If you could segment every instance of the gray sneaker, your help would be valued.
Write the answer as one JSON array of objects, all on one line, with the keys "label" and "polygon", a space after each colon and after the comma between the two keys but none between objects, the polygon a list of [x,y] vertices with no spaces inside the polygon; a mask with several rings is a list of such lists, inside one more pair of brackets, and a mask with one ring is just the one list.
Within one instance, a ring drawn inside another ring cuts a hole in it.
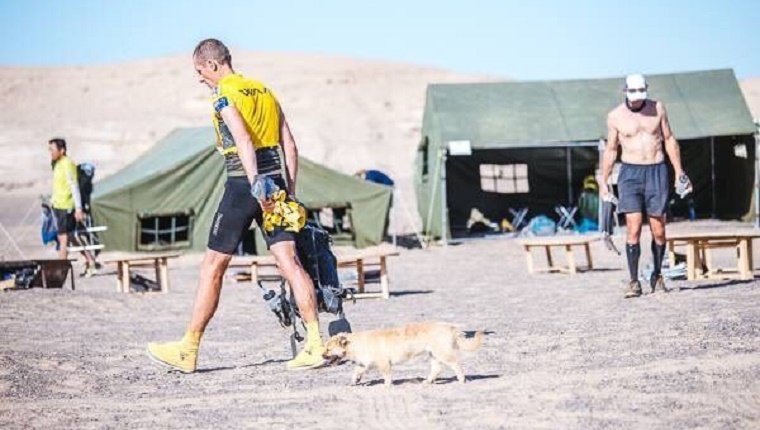
[{"label": "gray sneaker", "polygon": [[86,265],[85,271],[79,276],[86,278],[90,278],[98,273],[99,268],[97,264],[95,265],[88,265],[90,264]]},{"label": "gray sneaker", "polygon": [[627,298],[639,297],[642,293],[642,290],[640,282],[636,280],[637,281],[630,281],[624,297]]}]

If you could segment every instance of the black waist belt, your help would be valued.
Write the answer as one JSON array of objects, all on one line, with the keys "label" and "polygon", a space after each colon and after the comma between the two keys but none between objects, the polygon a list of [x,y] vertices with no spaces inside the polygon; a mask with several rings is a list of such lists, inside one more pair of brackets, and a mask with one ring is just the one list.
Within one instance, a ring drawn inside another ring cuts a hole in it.
[{"label": "black waist belt", "polygon": [[282,169],[279,153],[276,148],[262,148],[256,150],[257,168],[259,174],[264,174],[279,171]]}]

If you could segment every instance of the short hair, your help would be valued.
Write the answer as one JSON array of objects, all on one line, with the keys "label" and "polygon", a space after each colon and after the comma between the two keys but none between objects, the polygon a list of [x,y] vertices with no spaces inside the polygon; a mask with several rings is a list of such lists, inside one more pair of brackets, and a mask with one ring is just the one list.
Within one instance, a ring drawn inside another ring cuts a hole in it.
[{"label": "short hair", "polygon": [[231,55],[226,45],[218,39],[209,38],[198,43],[194,50],[193,57],[203,61],[208,60],[215,60],[221,64],[225,64],[231,66]]},{"label": "short hair", "polygon": [[50,144],[54,145],[60,150],[66,151],[67,148],[65,139],[61,138],[53,138],[49,140],[48,144],[50,145]]}]

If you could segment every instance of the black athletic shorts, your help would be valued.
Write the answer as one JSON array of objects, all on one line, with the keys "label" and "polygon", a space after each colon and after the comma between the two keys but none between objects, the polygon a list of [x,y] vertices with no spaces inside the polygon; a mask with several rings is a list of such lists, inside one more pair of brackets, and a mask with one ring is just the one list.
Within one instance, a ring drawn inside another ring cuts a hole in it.
[{"label": "black athletic shorts", "polygon": [[666,212],[670,189],[669,172],[665,162],[651,165],[642,165],[622,163],[619,174],[618,181],[619,204],[617,209],[621,213],[640,213],[658,217],[664,215]]},{"label": "black athletic shorts", "polygon": [[[264,238],[268,249],[275,243],[287,241],[295,241],[296,233],[285,231],[276,232],[272,235],[267,234],[261,227],[262,223],[262,210],[257,200],[251,195],[249,182],[246,176],[241,177],[228,177],[223,196],[213,220],[207,245],[209,249],[225,254],[232,255],[236,249],[243,236],[249,229],[253,221],[257,222]],[[286,183],[281,175],[270,176],[281,189],[286,189]]]},{"label": "black athletic shorts", "polygon": [[58,233],[60,235],[67,234],[73,232],[76,228],[77,223],[75,217],[73,208],[70,210],[53,208],[53,212],[56,222]]}]

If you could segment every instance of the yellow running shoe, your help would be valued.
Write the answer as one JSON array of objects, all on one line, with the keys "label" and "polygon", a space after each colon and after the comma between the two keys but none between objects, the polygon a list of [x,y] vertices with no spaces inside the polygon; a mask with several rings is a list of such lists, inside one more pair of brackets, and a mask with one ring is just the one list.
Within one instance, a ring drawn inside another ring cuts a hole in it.
[{"label": "yellow running shoe", "polygon": [[296,370],[313,369],[321,367],[325,365],[326,361],[323,356],[323,355],[326,350],[323,345],[317,345],[311,346],[307,345],[295,358],[287,362],[287,370]]},{"label": "yellow running shoe", "polygon": [[196,369],[198,349],[198,343],[188,340],[187,336],[180,341],[161,343],[149,343],[146,351],[148,355],[153,361],[184,373],[193,373]]}]

